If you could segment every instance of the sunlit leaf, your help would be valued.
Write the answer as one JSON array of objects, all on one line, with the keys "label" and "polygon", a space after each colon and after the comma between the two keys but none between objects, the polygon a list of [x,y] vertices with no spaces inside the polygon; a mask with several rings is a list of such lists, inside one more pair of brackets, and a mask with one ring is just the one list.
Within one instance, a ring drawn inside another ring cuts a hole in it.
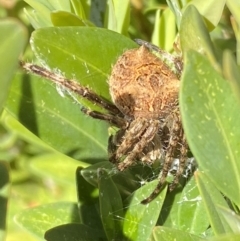
[{"label": "sunlit leaf", "polygon": [[239,104],[228,82],[222,78],[205,57],[194,51],[188,51],[185,57],[185,66],[182,78],[182,84],[180,94],[180,105],[184,127],[191,150],[198,162],[201,168],[210,180],[214,183],[217,188],[239,206],[240,204],[240,192],[235,190],[240,190],[240,150],[240,130],[239,126],[240,120]]},{"label": "sunlit leaf", "polygon": [[226,201],[222,195],[216,188],[209,180],[205,174],[201,172],[197,172],[196,175],[196,179],[199,190],[201,194],[202,199],[209,217],[209,221],[211,225],[211,227],[213,231],[216,235],[232,232],[231,226],[227,224],[227,222],[223,219],[221,214],[218,210],[217,205],[221,205],[224,207],[228,208],[227,202]]},{"label": "sunlit leaf", "polygon": [[27,209],[16,215],[15,219],[18,224],[23,228],[40,238],[43,238],[45,231],[56,226],[69,223],[78,223],[80,222],[78,214],[78,208],[76,203],[66,202],[59,202],[57,203],[52,203],[32,208]]},{"label": "sunlit leaf", "polygon": [[169,227],[160,227],[160,226],[154,228],[153,233],[154,241],[167,241],[174,240],[178,241],[182,240],[187,241],[198,241],[202,240],[201,238],[197,236],[180,230],[168,228]]},{"label": "sunlit leaf", "polygon": [[126,207],[126,211],[123,222],[123,234],[130,240],[137,240],[140,236],[142,240],[147,240],[151,237],[152,230],[156,224],[164,201],[167,190],[167,186],[165,186],[161,192],[154,200],[147,204],[141,204],[141,200],[142,201],[149,196],[157,184],[157,180],[143,186],[136,191],[125,201],[124,206]]},{"label": "sunlit leaf", "polygon": [[186,9],[183,14],[179,32],[180,36],[181,48],[185,51],[192,49],[201,53],[206,54],[207,54],[210,60],[215,64],[217,59],[215,51],[212,43],[210,37],[209,33],[207,29],[201,16],[196,8],[192,5],[191,5],[186,8]]},{"label": "sunlit leaf", "polygon": [[76,158],[87,159],[97,159],[106,158],[107,132],[107,125],[103,122],[96,121],[82,114],[78,105],[74,104],[72,100],[60,96],[55,89],[53,85],[36,76],[22,75],[18,74],[15,78],[12,84],[9,96],[5,108],[13,117],[17,119],[26,127],[46,143],[61,152]]}]

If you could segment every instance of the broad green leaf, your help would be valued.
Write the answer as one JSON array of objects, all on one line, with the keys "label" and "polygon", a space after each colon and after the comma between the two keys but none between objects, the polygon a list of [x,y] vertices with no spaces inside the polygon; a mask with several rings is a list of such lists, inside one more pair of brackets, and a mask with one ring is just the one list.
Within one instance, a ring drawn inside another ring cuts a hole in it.
[{"label": "broad green leaf", "polygon": [[51,20],[54,26],[93,26],[93,24],[89,21],[85,19],[82,19],[77,16],[76,15],[69,12],[63,11],[54,11],[52,12],[51,13]]},{"label": "broad green leaf", "polygon": [[155,226],[159,216],[166,194],[167,190],[167,186],[164,187],[161,192],[154,200],[147,204],[141,204],[141,200],[142,201],[149,196],[157,184],[158,180],[149,183],[140,188],[125,200],[124,204],[126,211],[123,221],[123,231],[124,237],[128,238],[128,240],[135,240],[144,241],[149,239],[152,233],[152,231]]},{"label": "broad green leaf", "polygon": [[47,231],[44,237],[48,241],[89,241],[104,240],[106,239],[103,232],[100,231],[96,229],[93,229],[85,225],[72,223],[73,224],[67,224],[58,226]]},{"label": "broad green leaf", "polygon": [[18,225],[40,238],[43,238],[45,231],[56,226],[69,223],[79,223],[80,221],[78,215],[78,208],[76,203],[66,202],[59,202],[55,203],[52,203],[32,208],[27,209],[16,215],[15,219]]},{"label": "broad green leaf", "polygon": [[88,159],[88,162],[103,158],[107,157],[106,151],[107,139],[107,124],[95,120],[82,114],[77,105],[67,98],[62,98],[56,91],[54,86],[38,77],[27,75],[22,75],[18,74],[14,79],[6,105],[6,109],[13,117],[17,119],[27,128],[47,144],[61,152],[73,157],[83,160]]},{"label": "broad green leaf", "polygon": [[185,10],[183,14],[181,23],[180,28],[180,36],[181,48],[185,51],[192,49],[208,56],[212,63],[216,64],[217,60],[217,59],[213,45],[211,41],[210,36],[202,18],[197,9],[192,5],[189,5]]},{"label": "broad green leaf", "polygon": [[0,77],[1,75],[0,86],[1,91],[0,96],[0,113],[2,112],[2,108],[4,104],[8,94],[12,78],[17,68],[18,64],[18,59],[23,50],[27,40],[27,32],[23,25],[15,20],[11,19],[6,19],[1,21],[0,22],[0,28],[1,36],[6,36],[0,38],[0,59],[2,60],[0,66]]},{"label": "broad green leaf", "polygon": [[178,201],[178,207],[176,221],[175,219],[176,224],[175,228],[193,234],[199,235],[205,232],[207,229],[209,225],[208,217],[204,205],[204,203],[200,195],[195,182],[194,178],[192,178],[190,182],[187,183],[187,184],[181,193],[181,195]]},{"label": "broad green leaf", "polygon": [[188,51],[185,57],[185,66],[182,78],[182,82],[180,94],[180,107],[185,131],[190,148],[193,154],[198,161],[200,167],[220,191],[239,206],[240,204],[240,161],[240,130],[239,126],[240,120],[239,103],[232,91],[231,87],[227,81],[222,78],[205,57],[194,51]]},{"label": "broad green leaf", "polygon": [[179,230],[161,226],[159,226],[154,228],[153,233],[154,241],[175,241],[200,241],[201,239],[201,238],[195,235]]},{"label": "broad green leaf", "polygon": [[10,191],[10,190],[9,169],[5,162],[1,161],[0,162],[0,241],[4,241],[6,237],[6,233],[7,215],[7,204]]},{"label": "broad green leaf", "polygon": [[[204,0],[200,1],[196,0],[194,0],[190,2],[189,5],[193,5],[197,8],[199,12],[205,19],[208,26],[211,31],[213,27],[216,27],[220,20],[222,16],[223,11],[226,1],[227,0],[218,0],[216,3],[216,0]],[[214,8],[214,12],[213,10]]]},{"label": "broad green leaf", "polygon": [[98,180],[99,194],[100,216],[102,220],[102,222],[106,235],[108,238],[108,240],[117,240],[121,238],[123,238],[122,235],[122,229],[123,209],[122,200],[119,192],[116,186],[109,175],[108,174],[106,170],[98,168]]},{"label": "broad green leaf", "polygon": [[98,94],[109,100],[110,100],[109,88],[107,82],[111,70],[112,64],[114,64],[119,56],[127,49],[137,47],[137,44],[131,40],[119,34],[105,29],[86,27],[66,27],[58,28],[50,28],[40,29],[34,32],[31,39],[32,47],[34,52],[40,61],[44,66],[47,65],[51,70],[62,74],[69,79],[73,78],[81,83],[81,85],[88,86],[94,90]]},{"label": "broad green leaf", "polygon": [[221,214],[218,210],[218,209],[217,205],[221,205],[224,207],[228,208],[226,201],[222,195],[211,182],[203,172],[196,172],[196,179],[199,190],[201,194],[201,196],[209,217],[209,221],[211,225],[211,227],[215,235],[232,232],[231,225],[230,227],[224,219],[223,219]]}]

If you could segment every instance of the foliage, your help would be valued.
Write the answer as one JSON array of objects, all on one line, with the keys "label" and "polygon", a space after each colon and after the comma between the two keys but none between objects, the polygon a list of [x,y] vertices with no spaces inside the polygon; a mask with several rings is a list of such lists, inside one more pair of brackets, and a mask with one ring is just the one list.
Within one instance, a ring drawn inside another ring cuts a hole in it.
[{"label": "foliage", "polygon": [[[27,206],[34,202],[34,207],[19,212],[15,217],[17,223],[41,240],[57,241],[66,240],[228,240],[239,240],[240,174],[240,113],[240,87],[239,58],[240,34],[239,3],[235,0],[188,1],[180,0],[156,1],[132,1],[130,6],[129,1],[91,1],[68,0],[64,1],[43,0],[39,1],[25,0],[24,16],[16,10],[15,17],[21,20],[5,19],[0,22],[1,33],[9,38],[0,40],[0,56],[4,61],[0,68],[2,93],[0,97],[0,108],[4,107],[1,117],[1,159],[6,161],[0,162],[0,213],[0,241],[4,240],[6,226],[7,198],[14,199],[14,192],[9,192],[9,168],[12,179],[12,191],[17,190],[17,199],[23,199],[23,195],[31,195]],[[181,78],[180,105],[184,128],[191,151],[199,165],[199,169],[187,183],[169,194],[165,186],[159,196],[147,206],[139,203],[151,193],[157,183],[158,167],[148,167],[140,165],[121,173],[115,172],[114,166],[107,161],[107,151],[108,127],[106,123],[94,120],[82,114],[79,109],[80,104],[99,110],[96,106],[57,87],[45,80],[16,70],[18,58],[23,51],[27,36],[28,20],[34,29],[29,41],[31,49],[27,46],[23,59],[31,59],[54,72],[79,81],[82,85],[87,86],[106,99],[110,100],[107,81],[112,65],[123,51],[138,46],[130,39],[139,38],[145,39],[174,54],[173,42],[180,43],[184,58],[184,70]],[[75,200],[75,178],[77,183],[77,192],[78,204]],[[16,214],[16,210],[10,210],[10,214]],[[34,240],[30,236],[23,240]],[[25,27],[18,22],[25,21]],[[2,12],[8,14],[6,7]]]}]

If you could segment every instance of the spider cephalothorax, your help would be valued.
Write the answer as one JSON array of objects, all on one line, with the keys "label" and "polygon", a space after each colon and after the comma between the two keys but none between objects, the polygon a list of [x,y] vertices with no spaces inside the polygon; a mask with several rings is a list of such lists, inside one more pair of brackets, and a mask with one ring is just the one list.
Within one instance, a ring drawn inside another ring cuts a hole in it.
[{"label": "spider cephalothorax", "polygon": [[[184,136],[180,115],[178,103],[178,95],[180,82],[178,78],[165,63],[148,50],[158,51],[157,47],[143,41],[139,40],[141,47],[124,52],[119,58],[113,67],[109,80],[110,93],[114,104],[107,101],[86,87],[82,86],[76,81],[67,79],[62,76],[55,74],[44,68],[35,65],[21,62],[21,66],[26,70],[46,78],[74,93],[100,106],[106,110],[108,114],[103,113],[91,110],[81,106],[81,111],[94,118],[104,120],[119,128],[116,135],[109,137],[109,160],[115,164],[119,171],[122,171],[129,167],[134,165],[139,161],[146,164],[150,164],[163,157],[163,165],[161,173],[159,175],[159,183],[151,195],[141,203],[148,203],[157,196],[166,180],[167,175],[174,161],[174,158],[179,158],[179,164],[173,181],[170,187],[171,191],[178,183],[179,178],[183,172],[186,159],[187,145]],[[180,74],[182,64],[179,58],[176,58],[175,66]]]}]

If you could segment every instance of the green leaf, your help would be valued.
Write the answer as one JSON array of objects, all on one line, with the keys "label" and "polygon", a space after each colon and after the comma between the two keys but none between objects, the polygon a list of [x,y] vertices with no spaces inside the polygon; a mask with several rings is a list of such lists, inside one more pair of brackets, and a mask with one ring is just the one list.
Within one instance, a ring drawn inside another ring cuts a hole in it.
[{"label": "green leaf", "polygon": [[204,203],[197,188],[194,178],[192,178],[187,184],[181,193],[180,197],[178,201],[178,205],[177,216],[175,220],[176,224],[175,228],[193,234],[199,235],[205,232],[207,229],[209,225],[208,217],[204,205]]},{"label": "green leaf", "polygon": [[56,153],[47,154],[39,156],[36,157],[31,159],[31,163],[29,165],[30,170],[35,174],[40,177],[45,178],[51,178],[59,183],[68,185],[69,186],[75,186],[75,173],[78,166],[81,165],[86,166],[86,164],[68,157],[67,156]]},{"label": "green leaf", "polygon": [[97,229],[101,229],[104,234],[102,222],[99,213],[99,206],[98,193],[95,187],[94,187],[89,183],[86,181],[82,175],[82,172],[83,168],[79,167],[76,172],[77,185],[77,189],[79,208],[79,212],[82,225],[83,224],[92,228]]},{"label": "green leaf", "polygon": [[228,82],[222,78],[205,57],[194,51],[190,51],[186,53],[184,73],[183,72],[180,95],[180,107],[182,115],[183,123],[184,128],[190,148],[201,168],[218,189],[239,206],[240,204],[240,193],[235,190],[240,190],[240,151],[240,130],[239,126],[240,120],[239,104]]},{"label": "green leaf", "polygon": [[28,10],[29,9],[24,9],[24,11],[28,18],[31,24],[32,24],[35,29],[52,26],[52,24],[50,16],[51,12],[57,10],[63,10],[67,12],[71,12],[71,8],[70,1],[66,1],[46,0],[37,0],[39,1],[31,0],[23,0],[27,3],[35,10],[33,11],[32,9]]},{"label": "green leaf", "polygon": [[60,202],[56,203],[52,203],[24,210],[14,217],[18,225],[40,238],[43,238],[45,231],[56,226],[69,223],[78,223],[80,222],[78,214],[78,208],[76,203],[66,202]]},{"label": "green leaf", "polygon": [[64,11],[54,11],[52,12],[51,13],[51,20],[54,26],[93,26],[93,25],[90,21],[86,20],[80,18],[74,14]]},{"label": "green leaf", "polygon": [[173,49],[173,45],[176,35],[175,23],[175,19],[174,15],[171,10],[168,8],[164,10],[165,11],[161,10],[160,9],[156,11],[156,17],[154,26],[154,30],[152,36],[152,43],[169,52]]},{"label": "green leaf", "polygon": [[107,21],[107,23],[105,27],[109,29],[110,30],[126,35],[128,35],[128,31],[130,19],[130,7],[129,0],[121,0],[123,1],[115,0],[110,0],[108,3],[108,17],[106,21]]},{"label": "green leaf", "polygon": [[96,187],[98,187],[98,169],[100,168],[104,168],[112,178],[112,179],[117,187],[122,197],[122,199],[125,199],[141,186],[141,180],[145,180],[150,177],[152,176],[152,170],[151,168],[146,166],[138,165],[135,166],[130,169],[128,169],[123,172],[116,171],[116,167],[111,163],[109,161],[105,161],[103,162],[99,162],[86,168],[82,170],[81,169],[81,174],[86,181],[92,185]]},{"label": "green leaf", "polygon": [[232,53],[228,50],[225,50],[223,54],[223,73],[225,77],[229,80],[229,82],[231,85],[233,92],[236,96],[238,99],[240,104],[240,72],[239,67],[236,62],[234,58]]},{"label": "green leaf", "polygon": [[236,55],[238,66],[240,63],[240,28],[239,30],[240,22],[240,17],[239,12],[240,4],[238,0],[228,0],[226,1],[228,9],[230,10],[233,17],[231,19],[231,24],[235,34],[236,42],[237,40],[236,49]]},{"label": "green leaf", "polygon": [[10,192],[9,170],[9,169],[5,162],[1,161],[0,162],[0,214],[1,212],[0,219],[0,241],[4,241],[6,236],[6,231],[7,213],[7,203]]},{"label": "green leaf", "polygon": [[[209,29],[211,30],[218,25],[219,22],[222,16],[222,15],[226,0],[218,0],[216,3],[216,0],[204,0],[200,1],[196,0],[194,0],[190,2],[189,5],[193,5],[197,8],[199,12],[205,19]],[[214,8],[214,12],[213,10]]]},{"label": "green leaf", "polygon": [[207,239],[203,239],[206,241],[239,241],[240,239],[240,234],[229,234],[220,236],[216,237],[212,237]]},{"label": "green leaf", "polygon": [[179,230],[166,227],[163,227],[159,226],[154,228],[153,233],[154,241],[167,241],[174,240],[178,241],[182,240],[187,241],[200,241],[201,239],[201,238],[192,234]]},{"label": "green leaf", "polygon": [[128,240],[147,240],[150,238],[152,231],[155,226],[159,216],[166,194],[167,190],[167,185],[162,189],[160,194],[151,202],[145,205],[140,202],[148,197],[156,186],[158,181],[158,179],[147,184],[140,188],[136,191],[124,202],[124,206],[126,207],[126,211],[123,222],[123,231],[124,237],[128,238]]},{"label": "green leaf", "polygon": [[75,104],[69,99],[61,97],[50,83],[33,76],[18,74],[15,78],[12,84],[8,100],[5,108],[13,117],[17,119],[27,128],[47,144],[61,152],[73,157],[83,160],[88,159],[88,162],[94,162],[98,159],[106,158],[107,156],[106,150],[107,140],[107,125],[103,122],[96,121],[91,118],[84,115],[79,111],[79,106]]},{"label": "green leaf", "polygon": [[112,68],[112,64],[116,62],[117,58],[127,49],[137,47],[137,44],[128,38],[114,32],[104,29],[88,27],[63,27],[61,28],[50,28],[40,29],[34,32],[31,39],[32,47],[35,54],[43,65],[47,65],[53,71],[61,73],[66,77],[71,79],[73,78],[81,83],[81,85],[88,86],[94,90],[98,94],[109,100],[110,100],[109,88],[107,82],[108,77]]},{"label": "green leaf", "polygon": [[1,35],[6,37],[0,38],[0,60],[1,58],[0,73],[1,78],[0,85],[1,92],[0,95],[0,113],[2,112],[2,108],[4,104],[7,97],[11,82],[11,80],[18,66],[18,59],[23,50],[27,40],[27,32],[25,28],[20,23],[15,20],[11,19],[6,19],[1,21],[0,22],[0,29]]},{"label": "green leaf", "polygon": [[223,218],[221,214],[218,210],[217,205],[221,205],[224,207],[228,208],[228,206],[223,196],[222,195],[211,182],[203,172],[196,172],[196,179],[198,187],[200,192],[208,214],[211,227],[215,235],[232,232],[231,226],[227,224],[227,223]]},{"label": "green leaf", "polygon": [[99,193],[100,217],[101,215],[102,222],[106,235],[108,238],[108,240],[117,240],[121,238],[119,237],[122,237],[121,231],[122,233],[122,227],[123,209],[122,200],[119,192],[116,186],[109,175],[108,174],[104,169],[98,169]]},{"label": "green leaf", "polygon": [[183,14],[179,32],[181,45],[183,51],[188,51],[186,50],[192,49],[208,56],[212,63],[217,63],[217,59],[213,45],[211,41],[210,36],[202,18],[197,9],[192,5],[189,5],[185,10]]},{"label": "green leaf", "polygon": [[88,16],[89,8],[88,3],[85,1],[82,2],[77,0],[70,0],[72,8],[73,8],[74,12],[78,17],[82,19],[86,19],[86,13]]},{"label": "green leaf", "polygon": [[[231,227],[231,231],[233,231],[235,233],[240,233],[240,218],[239,214],[236,213],[232,210],[230,208],[218,205],[217,208],[219,212],[220,213],[221,213],[224,218],[229,226]],[[229,231],[226,233],[230,233]]]},{"label": "green leaf", "polygon": [[61,225],[51,229],[47,231],[45,235],[45,239],[48,241],[88,241],[105,240],[105,236],[104,235],[101,231],[94,229],[82,224],[68,224],[64,225]]}]

